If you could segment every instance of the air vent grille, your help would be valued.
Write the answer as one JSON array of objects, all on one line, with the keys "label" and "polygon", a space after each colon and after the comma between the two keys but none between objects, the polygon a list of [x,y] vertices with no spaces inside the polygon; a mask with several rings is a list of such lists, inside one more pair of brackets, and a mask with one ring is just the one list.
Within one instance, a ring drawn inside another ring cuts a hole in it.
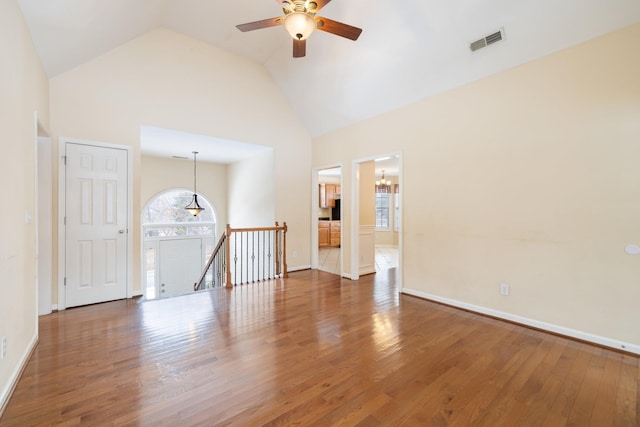
[{"label": "air vent grille", "polygon": [[502,40],[502,31],[499,31],[485,37],[486,43],[488,45],[498,42]]},{"label": "air vent grille", "polygon": [[473,42],[470,44],[470,48],[472,52],[487,46],[485,39],[483,38]]},{"label": "air vent grille", "polygon": [[469,45],[471,51],[474,52],[480,49],[496,43],[502,41],[504,38],[504,33],[503,29],[501,29],[480,39],[473,42]]}]

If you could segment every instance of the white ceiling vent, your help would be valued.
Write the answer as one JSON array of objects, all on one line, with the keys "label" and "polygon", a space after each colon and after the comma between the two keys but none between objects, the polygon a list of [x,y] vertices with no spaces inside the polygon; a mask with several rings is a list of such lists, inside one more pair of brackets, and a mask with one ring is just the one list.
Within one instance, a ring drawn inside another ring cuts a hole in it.
[{"label": "white ceiling vent", "polygon": [[470,43],[469,47],[472,52],[476,51],[480,49],[504,40],[504,28],[499,29],[499,30],[471,43]]}]

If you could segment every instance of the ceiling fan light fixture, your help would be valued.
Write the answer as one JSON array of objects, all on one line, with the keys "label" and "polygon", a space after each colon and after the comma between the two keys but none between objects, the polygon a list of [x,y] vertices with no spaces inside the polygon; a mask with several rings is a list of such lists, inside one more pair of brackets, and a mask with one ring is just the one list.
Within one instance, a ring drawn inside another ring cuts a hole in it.
[{"label": "ceiling fan light fixture", "polygon": [[291,12],[285,16],[284,22],[284,26],[291,36],[293,38],[297,40],[306,40],[309,36],[317,27],[315,20],[308,13],[302,12]]}]

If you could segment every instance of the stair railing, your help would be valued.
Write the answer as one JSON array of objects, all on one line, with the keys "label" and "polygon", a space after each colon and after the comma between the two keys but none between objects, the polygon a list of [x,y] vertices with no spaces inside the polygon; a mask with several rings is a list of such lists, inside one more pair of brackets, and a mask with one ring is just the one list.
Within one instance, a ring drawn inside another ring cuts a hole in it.
[{"label": "stair railing", "polygon": [[281,227],[276,221],[275,227],[237,228],[232,228],[228,224],[224,233],[210,257],[199,279],[194,285],[194,291],[225,286],[230,289],[235,285],[249,283],[283,277],[287,277],[286,246],[286,238],[287,226],[285,222]]},{"label": "stair railing", "polygon": [[198,281],[194,283],[194,291],[224,286],[226,276],[225,275],[226,246],[227,236],[225,232],[219,240],[215,248],[207,262]]}]

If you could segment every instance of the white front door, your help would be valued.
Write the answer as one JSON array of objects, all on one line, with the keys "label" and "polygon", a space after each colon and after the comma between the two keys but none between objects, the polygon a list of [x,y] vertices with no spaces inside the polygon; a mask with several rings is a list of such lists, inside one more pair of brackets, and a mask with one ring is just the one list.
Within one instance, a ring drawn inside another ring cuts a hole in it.
[{"label": "white front door", "polygon": [[194,284],[199,278],[203,269],[202,238],[189,238],[187,239],[181,239],[161,240],[159,243],[159,263],[160,267],[159,271],[160,293],[160,298],[186,294],[194,291]]},{"label": "white front door", "polygon": [[65,146],[66,163],[65,202],[66,241],[65,258],[65,306],[70,307],[127,298],[127,273],[128,205],[128,152],[123,149],[94,146],[67,142]]}]

